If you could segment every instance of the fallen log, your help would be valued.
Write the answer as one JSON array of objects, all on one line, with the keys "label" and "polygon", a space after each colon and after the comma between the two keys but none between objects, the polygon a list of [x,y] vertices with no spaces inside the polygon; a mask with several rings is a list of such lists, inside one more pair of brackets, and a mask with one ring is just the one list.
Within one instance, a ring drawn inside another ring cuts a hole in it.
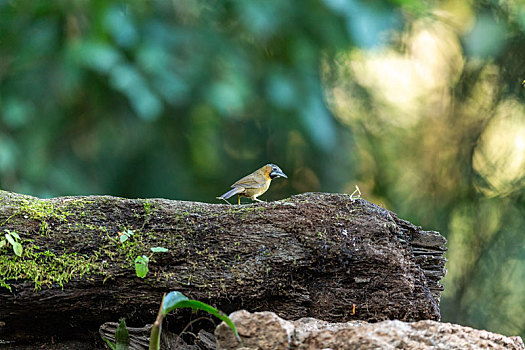
[{"label": "fallen log", "polygon": [[[307,193],[276,202],[241,205],[213,204],[156,199],[128,199],[106,196],[64,197],[41,199],[0,190],[0,231],[18,233],[23,250],[21,257],[15,255],[9,245],[0,249],[0,340],[21,342],[42,339],[85,339],[97,336],[100,324],[126,317],[128,325],[142,326],[153,321],[163,293],[175,289],[190,297],[213,305],[227,313],[240,309],[272,311],[287,319],[310,317],[337,322],[353,320],[378,321],[392,319],[411,321],[440,319],[438,303],[442,288],[438,282],[445,275],[444,238],[436,232],[424,230],[398,218],[391,212],[366,201],[343,194]],[[149,256],[149,271],[144,279],[136,277],[134,265],[137,256]],[[172,319],[186,323],[189,313],[177,313]],[[151,252],[152,247],[166,248],[167,252]]]}]

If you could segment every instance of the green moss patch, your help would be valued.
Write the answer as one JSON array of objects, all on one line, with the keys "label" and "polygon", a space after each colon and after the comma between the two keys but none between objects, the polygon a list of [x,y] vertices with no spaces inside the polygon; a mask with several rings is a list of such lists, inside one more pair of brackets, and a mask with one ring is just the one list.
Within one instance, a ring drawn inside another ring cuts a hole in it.
[{"label": "green moss patch", "polygon": [[44,284],[51,287],[55,283],[63,288],[64,284],[73,279],[80,279],[85,275],[102,274],[102,268],[96,261],[98,257],[96,253],[91,256],[75,253],[55,253],[35,245],[28,245],[25,241],[23,254],[21,259],[13,254],[8,254],[5,250],[0,251],[0,287],[4,287],[11,290],[9,281],[21,279],[33,281],[35,285],[35,290],[40,290]]}]

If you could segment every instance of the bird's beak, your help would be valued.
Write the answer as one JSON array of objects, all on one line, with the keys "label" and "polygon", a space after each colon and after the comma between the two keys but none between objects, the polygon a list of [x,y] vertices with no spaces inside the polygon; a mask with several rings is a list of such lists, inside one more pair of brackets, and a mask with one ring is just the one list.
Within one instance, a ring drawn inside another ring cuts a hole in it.
[{"label": "bird's beak", "polygon": [[279,169],[277,170],[275,170],[270,173],[270,177],[272,178],[279,177],[289,178]]}]

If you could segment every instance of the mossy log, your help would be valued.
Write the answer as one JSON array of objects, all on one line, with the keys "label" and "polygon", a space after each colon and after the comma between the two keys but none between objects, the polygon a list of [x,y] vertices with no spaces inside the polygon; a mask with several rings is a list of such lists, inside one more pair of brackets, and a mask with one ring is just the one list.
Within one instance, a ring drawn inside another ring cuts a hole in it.
[{"label": "mossy log", "polygon": [[[425,231],[399,218],[393,213],[361,199],[354,199],[344,194],[306,193],[276,202],[241,205],[214,204],[156,199],[128,199],[106,196],[66,197],[41,199],[0,190],[0,231],[17,232],[24,250],[21,257],[16,256],[9,245],[0,250],[0,341],[60,338],[83,338],[95,334],[102,323],[125,317],[130,325],[153,323],[163,292],[178,290],[187,296],[213,305],[227,313],[241,309],[253,311],[272,311],[287,319],[313,317],[333,322],[355,320],[376,321],[390,319],[413,321],[426,319],[439,320],[439,298],[442,288],[438,282],[445,275],[444,238],[435,231]],[[134,265],[135,257],[149,255],[149,272],[145,278],[136,277]],[[165,247],[167,252],[152,253],[151,247]],[[133,233],[124,243],[119,238],[123,232]],[[183,313],[176,313],[175,319],[182,317]]]}]

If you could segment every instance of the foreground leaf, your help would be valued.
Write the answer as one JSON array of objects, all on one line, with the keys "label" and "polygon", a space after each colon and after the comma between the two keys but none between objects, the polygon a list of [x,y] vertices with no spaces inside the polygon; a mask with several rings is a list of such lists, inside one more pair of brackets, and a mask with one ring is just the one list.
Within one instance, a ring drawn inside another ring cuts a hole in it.
[{"label": "foreground leaf", "polygon": [[112,350],[116,350],[116,344],[112,342],[108,339],[104,337],[102,337],[102,338],[110,348]]},{"label": "foreground leaf", "polygon": [[189,301],[189,299],[181,293],[177,291],[172,291],[165,296],[163,302],[162,312],[162,316],[164,317],[171,311],[178,307],[179,303],[180,303],[184,301]]},{"label": "foreground leaf", "polygon": [[128,350],[129,348],[130,343],[130,339],[128,331],[126,325],[124,317],[116,330],[115,336],[116,346],[116,350]]},{"label": "foreground leaf", "polygon": [[225,323],[231,328],[237,339],[241,342],[240,338],[236,329],[236,327],[229,317],[217,309],[205,303],[195,300],[190,300],[180,292],[175,291],[167,294],[164,299],[163,303],[162,312],[163,317],[173,310],[177,308],[191,308],[194,310],[201,310],[209,313],[215,316]]}]

